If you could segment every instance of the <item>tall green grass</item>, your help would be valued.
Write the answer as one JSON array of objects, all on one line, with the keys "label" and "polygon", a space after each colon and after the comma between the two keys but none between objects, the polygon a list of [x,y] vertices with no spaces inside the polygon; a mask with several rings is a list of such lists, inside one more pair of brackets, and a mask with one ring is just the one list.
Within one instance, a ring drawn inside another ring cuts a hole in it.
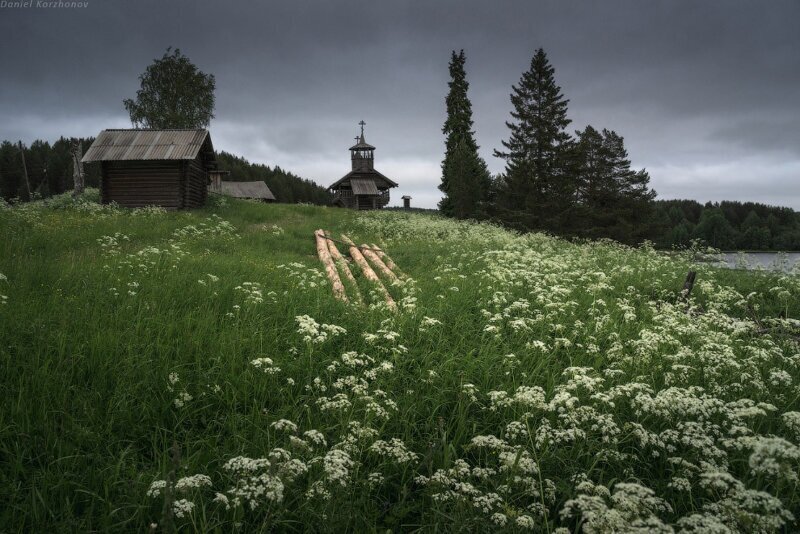
[{"label": "tall green grass", "polygon": [[[330,208],[223,201],[193,212],[131,211],[65,201],[0,210],[0,295],[0,365],[4,398],[0,421],[0,523],[4,531],[142,531],[150,528],[207,531],[320,530],[555,530],[620,531],[647,521],[684,529],[693,513],[718,520],[732,530],[796,528],[787,514],[798,514],[797,478],[783,472],[800,466],[792,413],[799,411],[800,352],[789,334],[800,309],[798,277],[742,273],[692,265],[688,256],[666,258],[647,248],[631,249],[610,243],[574,244],[539,235],[518,236],[498,228],[400,212],[364,214]],[[334,300],[316,257],[312,231],[320,228],[350,235],[358,242],[381,243],[412,281],[388,287],[401,306],[397,314],[382,307],[365,279],[358,282],[371,307],[348,305]],[[233,457],[265,458],[276,448],[287,449],[307,470],[295,478],[271,470],[283,487],[283,498],[227,507],[215,494],[228,495],[243,479],[224,466]],[[766,508],[744,517],[729,510],[743,492],[705,488],[702,476],[725,471],[745,488],[777,497],[784,526],[763,520]],[[151,482],[207,474],[214,486],[148,497]],[[496,405],[489,391],[515,392],[521,386],[542,388],[545,405]],[[271,424],[283,418],[298,425],[297,438],[311,428],[325,435],[326,446],[307,451]],[[318,343],[303,341],[298,315],[347,330]],[[353,462],[341,484],[324,465],[331,450],[345,450]],[[372,442],[399,439],[413,456],[407,462],[371,449]],[[469,475],[473,494],[451,470],[460,461],[489,470],[484,477]],[[700,270],[691,305],[677,296],[689,268]],[[620,517],[609,525],[591,515],[588,498],[596,499]],[[323,411],[319,398],[345,393],[352,406]],[[777,473],[751,466],[757,451],[776,457]],[[183,518],[168,512],[176,499],[188,498],[196,507]],[[667,506],[655,505],[619,482],[651,489]],[[758,441],[726,442],[741,436],[783,439],[777,452]],[[375,362],[350,368],[341,355],[352,351]],[[754,415],[732,416],[742,398],[754,401]],[[269,357],[280,371],[265,374],[250,362]],[[644,397],[620,393],[626,384],[646,384]],[[481,447],[475,436],[495,436],[506,445]],[[363,372],[384,362],[393,368],[371,377]],[[507,424],[517,421],[526,431],[513,438]],[[499,500],[483,508],[474,500],[495,494]],[[503,452],[513,451],[517,462],[503,468]],[[530,457],[537,467],[527,473],[518,461]],[[372,400],[389,412],[384,418],[368,407]],[[695,467],[680,469],[669,458],[680,457]],[[686,479],[693,489],[679,492],[675,478]],[[558,393],[576,399],[560,407]],[[708,457],[711,449],[723,450],[724,458]],[[643,444],[643,433],[663,443]],[[770,377],[785,371],[789,383]],[[617,401],[597,400],[613,391]],[[698,417],[693,402],[709,412]]]}]

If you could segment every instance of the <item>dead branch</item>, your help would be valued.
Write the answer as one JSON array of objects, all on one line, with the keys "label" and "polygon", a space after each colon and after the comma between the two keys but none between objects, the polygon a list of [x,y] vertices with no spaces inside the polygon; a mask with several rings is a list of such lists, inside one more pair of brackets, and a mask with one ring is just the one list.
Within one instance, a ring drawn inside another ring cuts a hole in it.
[{"label": "dead branch", "polygon": [[696,271],[689,271],[686,277],[681,294],[681,296],[684,300],[688,301],[695,282],[696,276]]},{"label": "dead branch", "polygon": [[84,192],[85,180],[84,169],[82,161],[82,143],[75,139],[71,147],[71,152],[73,164],[73,175],[74,187],[73,196],[79,196]]}]

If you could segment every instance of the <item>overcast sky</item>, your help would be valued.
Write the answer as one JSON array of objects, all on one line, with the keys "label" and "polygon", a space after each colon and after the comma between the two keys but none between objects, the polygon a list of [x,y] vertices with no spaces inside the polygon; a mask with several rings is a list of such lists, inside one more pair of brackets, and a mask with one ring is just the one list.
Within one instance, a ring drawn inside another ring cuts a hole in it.
[{"label": "overcast sky", "polygon": [[591,124],[623,135],[635,168],[647,167],[660,198],[751,200],[800,208],[800,1],[601,1],[328,1],[86,0],[83,8],[47,7],[12,7],[0,0],[0,139],[23,140],[95,135],[104,128],[131,126],[121,100],[134,96],[142,70],[169,46],[177,47],[204,71],[217,76],[217,103],[211,133],[215,148],[239,154],[252,161],[279,166],[327,186],[350,170],[348,149],[362,119],[366,121],[366,140],[376,146],[376,168],[401,184],[393,193],[393,205],[407,193],[415,206],[435,207],[444,140],[441,134],[450,50],[464,48],[478,143],[492,172],[502,172],[504,163],[491,155],[508,133],[509,93],[539,46],[544,48],[556,70],[556,79],[568,99],[572,130]]}]

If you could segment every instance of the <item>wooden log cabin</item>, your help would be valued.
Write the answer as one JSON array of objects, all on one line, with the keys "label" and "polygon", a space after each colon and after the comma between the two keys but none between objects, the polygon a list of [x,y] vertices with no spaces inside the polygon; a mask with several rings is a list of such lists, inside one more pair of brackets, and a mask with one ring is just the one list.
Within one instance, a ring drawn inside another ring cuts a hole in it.
[{"label": "wooden log cabin", "polygon": [[261,201],[267,203],[275,202],[276,198],[264,181],[253,181],[241,182],[237,181],[223,180],[223,176],[230,176],[230,171],[215,170],[209,171],[210,181],[208,188],[209,192],[220,194],[236,198],[255,200]]},{"label": "wooden log cabin", "polygon": [[83,163],[99,163],[101,167],[100,195],[102,204],[113,202],[125,207],[159,206],[169,209],[197,208],[205,204],[210,170],[217,168],[209,131],[203,129],[109,129],[101,132],[82,159]]},{"label": "wooden log cabin", "polygon": [[379,172],[374,168],[374,153],[375,147],[365,142],[364,133],[364,121],[360,121],[361,133],[360,137],[356,137],[356,144],[350,148],[351,153],[352,171],[330,186],[329,190],[333,195],[335,205],[361,210],[383,208],[390,200],[389,190],[399,185]]}]

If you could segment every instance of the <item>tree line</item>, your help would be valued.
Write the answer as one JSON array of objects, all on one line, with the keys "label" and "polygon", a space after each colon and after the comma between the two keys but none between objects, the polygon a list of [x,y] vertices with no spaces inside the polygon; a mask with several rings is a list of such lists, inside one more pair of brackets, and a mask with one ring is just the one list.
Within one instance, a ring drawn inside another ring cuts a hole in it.
[{"label": "tree line", "polygon": [[[43,198],[73,190],[73,168],[71,148],[74,139],[61,137],[52,144],[43,140],[37,140],[27,146],[18,142],[3,141],[0,145],[0,195],[7,201],[17,200],[28,201],[34,198]],[[86,165],[85,170],[86,187],[99,187],[100,173],[98,166]],[[94,137],[76,139],[86,150],[94,140]],[[28,183],[30,187],[30,196],[28,190]]]},{"label": "tree line", "polygon": [[689,246],[692,240],[698,239],[711,246],[724,250],[738,249],[749,250],[800,250],[800,215],[791,208],[770,206],[758,203],[749,202],[727,201],[702,204],[693,200],[660,200],[655,202],[650,230],[652,240],[659,248],[682,247]]},{"label": "tree line", "polygon": [[778,249],[799,249],[800,215],[788,208],[777,208],[751,203],[727,202],[703,205],[693,201],[656,201],[656,192],[649,187],[650,177],[646,170],[632,168],[623,137],[615,131],[588,125],[581,130],[569,131],[568,101],[555,81],[555,70],[540,47],[510,94],[511,118],[507,123],[508,136],[492,154],[506,162],[501,174],[492,177],[476,143],[466,76],[464,51],[452,52],[449,65],[449,90],[445,100],[447,115],[442,131],[446,138],[440,190],[444,193],[439,208],[442,213],[450,217],[492,220],[521,231],[546,231],[557,235],[585,238],[611,238],[624,243],[636,244],[648,239],[663,247],[688,245],[695,238],[719,248]]}]

